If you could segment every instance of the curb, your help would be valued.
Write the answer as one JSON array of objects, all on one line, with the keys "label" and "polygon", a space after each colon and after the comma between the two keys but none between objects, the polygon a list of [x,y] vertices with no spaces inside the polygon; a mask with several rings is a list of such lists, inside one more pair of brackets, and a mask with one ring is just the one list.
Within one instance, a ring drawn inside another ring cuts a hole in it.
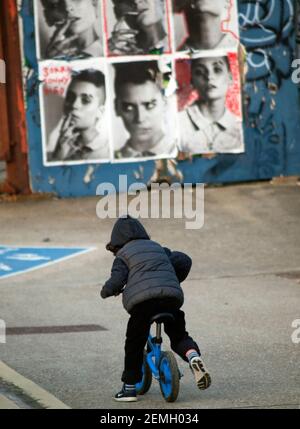
[{"label": "curb", "polygon": [[24,377],[5,364],[0,360],[0,379],[9,384],[13,385],[17,388],[21,390],[23,394],[27,396],[40,404],[42,408],[49,409],[70,409],[70,407],[65,404],[58,399],[53,395],[48,392],[30,380]]}]

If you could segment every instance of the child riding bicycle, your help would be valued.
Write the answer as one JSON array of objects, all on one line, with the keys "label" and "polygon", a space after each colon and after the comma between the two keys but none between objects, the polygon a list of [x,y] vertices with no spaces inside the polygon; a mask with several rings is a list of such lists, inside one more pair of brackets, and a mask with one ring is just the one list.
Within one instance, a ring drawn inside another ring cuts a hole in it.
[{"label": "child riding bicycle", "polygon": [[184,297],[180,282],[184,281],[190,270],[192,263],[191,259],[185,254],[180,252],[172,252],[168,249],[151,240],[143,226],[138,220],[126,215],[117,220],[112,231],[110,243],[105,247],[116,256],[112,267],[110,279],[106,282],[101,291],[101,295],[103,299],[123,293],[123,306],[130,315],[127,327],[125,346],[125,357],[124,370],[122,376],[123,388],[113,397],[117,401],[132,402],[137,400],[136,385],[142,378],[142,373],[144,350],[148,338],[152,317],[158,313],[166,312],[173,315],[174,321],[165,322],[165,332],[169,336],[172,350],[188,363],[194,375],[196,383],[199,389],[207,389],[211,383],[211,378],[203,363],[198,345],[189,335],[185,326],[185,313],[180,309],[183,304]]}]

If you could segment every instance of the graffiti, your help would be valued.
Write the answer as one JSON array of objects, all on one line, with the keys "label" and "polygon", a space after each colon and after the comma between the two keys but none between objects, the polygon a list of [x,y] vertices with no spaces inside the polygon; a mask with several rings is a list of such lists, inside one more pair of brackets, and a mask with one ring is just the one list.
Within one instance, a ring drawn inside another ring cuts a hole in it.
[{"label": "graffiti", "polygon": [[261,46],[265,47],[273,44],[278,40],[289,37],[293,29],[293,22],[294,8],[292,0],[260,0],[256,1],[250,0],[240,0],[239,17],[240,27],[244,32],[242,38],[245,43],[252,47]]},{"label": "graffiti", "polygon": [[283,107],[278,104],[284,83],[291,79],[294,45],[293,35],[295,27],[294,22],[294,2],[290,0],[262,0],[258,1],[243,0],[239,1],[239,20],[241,35],[241,40],[247,51],[247,67],[248,71],[246,79],[245,94],[246,124],[249,128],[252,136],[253,148],[255,152],[256,164],[254,168],[256,176],[262,177],[275,176],[277,170],[285,171],[285,160],[284,153],[286,146],[286,125],[278,114]]},{"label": "graffiti", "polygon": [[296,58],[293,63],[293,69],[294,69],[292,77],[294,83],[298,85],[298,89],[299,103],[300,101],[300,79],[299,75],[300,63],[300,0],[296,0],[295,5],[295,12],[296,18],[295,23],[296,29],[295,27],[296,37]]},{"label": "graffiti", "polygon": [[296,34],[297,56],[298,60],[300,57],[300,0],[296,0]]},{"label": "graffiti", "polygon": [[272,83],[280,87],[281,80],[289,77],[291,72],[290,67],[293,50],[293,46],[291,46],[290,36],[294,30],[294,8],[292,0],[263,0],[257,1],[241,0],[240,5],[239,19],[241,34],[241,41],[247,49],[248,54],[247,59],[249,70],[247,80],[250,81],[267,78],[273,79]]},{"label": "graffiti", "polygon": [[[239,11],[240,39],[247,52],[246,59],[248,72],[244,82],[244,105],[246,154],[226,154],[209,157],[198,156],[185,160],[148,162],[134,165],[130,164],[113,165],[96,164],[94,172],[86,166],[69,166],[45,168],[42,164],[40,117],[38,92],[39,88],[34,31],[33,0],[18,0],[21,5],[20,13],[23,23],[25,63],[24,71],[26,84],[27,104],[28,141],[30,146],[30,165],[32,189],[39,192],[49,192],[63,196],[95,195],[96,186],[104,180],[114,183],[119,174],[128,174],[128,182],[139,180],[147,184],[152,181],[183,181],[193,183],[223,183],[267,179],[284,174],[300,174],[300,149],[298,139],[300,131],[299,122],[299,104],[297,86],[292,82],[291,75],[295,70],[291,67],[294,57],[293,53],[296,46],[295,35],[295,26],[299,52],[296,58],[300,58],[300,0],[238,0]],[[296,24],[295,16],[299,17]],[[294,10],[295,3],[298,9]]]}]

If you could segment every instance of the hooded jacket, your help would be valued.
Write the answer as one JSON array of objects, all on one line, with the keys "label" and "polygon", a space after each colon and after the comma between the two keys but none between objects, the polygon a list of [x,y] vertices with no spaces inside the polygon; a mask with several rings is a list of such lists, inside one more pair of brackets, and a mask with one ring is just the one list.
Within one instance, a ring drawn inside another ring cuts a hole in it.
[{"label": "hooded jacket", "polygon": [[122,248],[124,245],[133,240],[140,239],[149,240],[150,238],[148,234],[142,224],[136,219],[132,218],[129,216],[124,216],[117,220],[114,226],[112,231],[110,244],[113,246]]},{"label": "hooded jacket", "polygon": [[184,300],[182,290],[174,267],[171,261],[173,257],[176,262],[180,272],[179,277],[184,278],[189,272],[191,265],[191,261],[189,257],[179,252],[172,252],[154,241],[152,241],[143,226],[138,220],[128,217],[119,219],[116,223],[112,232],[110,244],[119,248],[113,265],[111,278],[106,282],[102,289],[101,294],[103,298],[123,293],[123,304],[125,309],[129,312],[138,304],[151,299],[175,298],[181,306]]}]

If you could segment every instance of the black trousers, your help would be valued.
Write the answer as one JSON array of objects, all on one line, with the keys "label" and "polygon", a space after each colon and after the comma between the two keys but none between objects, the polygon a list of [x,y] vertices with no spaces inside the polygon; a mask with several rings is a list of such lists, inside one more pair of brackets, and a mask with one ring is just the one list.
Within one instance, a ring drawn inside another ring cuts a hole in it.
[{"label": "black trousers", "polygon": [[122,376],[122,381],[128,384],[135,384],[141,381],[142,377],[143,353],[148,338],[150,327],[150,321],[153,316],[162,312],[167,312],[172,314],[175,318],[175,322],[171,322],[165,323],[164,328],[165,332],[169,337],[172,350],[180,356],[185,361],[189,360],[184,356],[188,350],[193,349],[197,350],[200,356],[200,351],[198,346],[190,336],[186,330],[185,321],[185,316],[184,312],[180,310],[180,305],[177,300],[169,298],[163,299],[155,299],[144,302],[134,307],[130,314],[130,318],[128,322],[126,335],[125,348],[125,361],[124,370]]}]

